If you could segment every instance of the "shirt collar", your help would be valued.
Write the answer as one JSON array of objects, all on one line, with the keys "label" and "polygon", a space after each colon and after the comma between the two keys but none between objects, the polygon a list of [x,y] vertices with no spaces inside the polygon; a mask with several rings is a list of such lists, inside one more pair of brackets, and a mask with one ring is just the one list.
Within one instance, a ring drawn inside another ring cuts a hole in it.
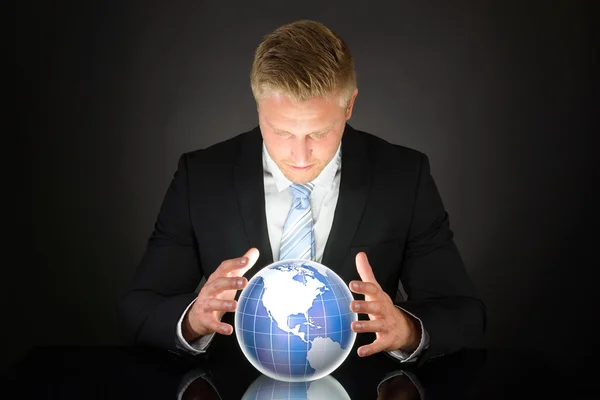
[{"label": "shirt collar", "polygon": [[[328,189],[333,185],[334,179],[341,166],[341,142],[334,156],[321,172],[312,182],[316,186],[320,186]],[[262,153],[263,157],[263,169],[272,175],[275,180],[276,185],[279,192],[287,189],[292,183],[290,180],[286,178],[269,154],[263,141],[263,149]]]}]

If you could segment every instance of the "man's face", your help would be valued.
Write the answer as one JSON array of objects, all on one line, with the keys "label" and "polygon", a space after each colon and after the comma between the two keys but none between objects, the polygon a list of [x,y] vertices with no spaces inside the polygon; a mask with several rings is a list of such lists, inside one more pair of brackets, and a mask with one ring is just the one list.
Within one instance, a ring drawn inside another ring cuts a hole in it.
[{"label": "man's face", "polygon": [[315,179],[334,156],[342,138],[346,121],[350,118],[355,98],[359,90],[355,89],[348,108],[342,108],[337,100],[328,100],[321,98],[315,98],[299,103],[282,94],[273,94],[262,96],[258,106],[259,123],[265,145],[269,154],[287,179],[295,183],[306,183]]}]

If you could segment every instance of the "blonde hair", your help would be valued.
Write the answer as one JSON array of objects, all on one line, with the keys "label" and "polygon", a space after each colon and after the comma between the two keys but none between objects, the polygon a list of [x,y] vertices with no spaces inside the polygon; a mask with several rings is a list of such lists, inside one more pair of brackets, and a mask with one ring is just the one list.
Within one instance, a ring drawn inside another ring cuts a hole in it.
[{"label": "blonde hair", "polygon": [[314,97],[322,97],[328,99],[338,96],[342,107],[347,107],[356,86],[356,77],[353,58],[348,46],[337,34],[319,22],[307,20],[300,20],[280,27],[266,36],[256,50],[250,76],[253,95],[257,103],[265,93],[281,92],[296,101],[305,101]]}]

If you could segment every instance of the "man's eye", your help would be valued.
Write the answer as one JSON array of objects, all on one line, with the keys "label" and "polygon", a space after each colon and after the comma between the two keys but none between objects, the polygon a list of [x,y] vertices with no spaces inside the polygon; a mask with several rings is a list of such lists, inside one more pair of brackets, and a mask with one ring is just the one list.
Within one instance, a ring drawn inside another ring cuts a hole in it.
[{"label": "man's eye", "polygon": [[285,132],[281,132],[277,131],[276,134],[283,137],[289,137],[290,135],[290,134]]}]

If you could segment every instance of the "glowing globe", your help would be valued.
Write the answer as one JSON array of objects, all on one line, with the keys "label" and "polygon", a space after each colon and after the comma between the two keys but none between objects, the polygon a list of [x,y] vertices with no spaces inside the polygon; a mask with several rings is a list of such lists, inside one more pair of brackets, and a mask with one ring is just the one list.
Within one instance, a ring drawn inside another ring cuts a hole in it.
[{"label": "glowing globe", "polygon": [[351,322],[357,320],[357,314],[349,310],[353,297],[345,282],[333,271],[322,264],[305,260],[283,260],[266,266],[254,275],[240,294],[234,321],[237,340],[244,355],[259,372],[275,380],[291,382],[303,382],[317,380],[331,373],[343,363],[351,350],[357,335],[351,328]]},{"label": "glowing globe", "polygon": [[261,374],[249,387],[244,394],[241,400],[288,400],[292,399],[297,400],[351,400],[349,395],[340,383],[331,376],[326,376],[315,381],[297,382],[286,382],[273,379]]}]

